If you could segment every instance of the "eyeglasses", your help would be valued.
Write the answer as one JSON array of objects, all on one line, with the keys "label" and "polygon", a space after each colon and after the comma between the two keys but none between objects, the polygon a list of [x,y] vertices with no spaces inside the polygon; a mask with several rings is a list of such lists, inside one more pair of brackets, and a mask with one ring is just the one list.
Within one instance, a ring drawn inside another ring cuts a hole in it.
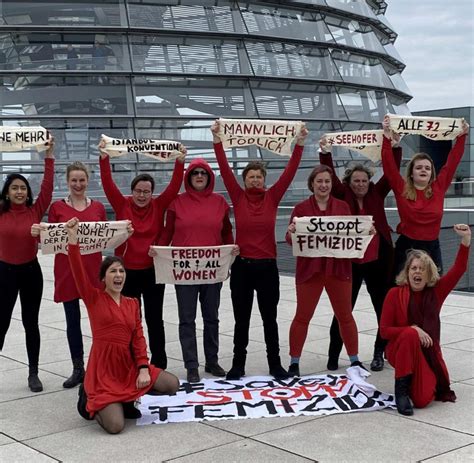
[{"label": "eyeglasses", "polygon": [[138,196],[140,196],[142,195],[146,197],[150,196],[152,193],[152,191],[148,190],[134,189],[133,192],[135,194]]},{"label": "eyeglasses", "polygon": [[191,176],[199,176],[199,175],[203,176],[207,176],[209,175],[207,171],[203,170],[194,170],[191,172]]}]

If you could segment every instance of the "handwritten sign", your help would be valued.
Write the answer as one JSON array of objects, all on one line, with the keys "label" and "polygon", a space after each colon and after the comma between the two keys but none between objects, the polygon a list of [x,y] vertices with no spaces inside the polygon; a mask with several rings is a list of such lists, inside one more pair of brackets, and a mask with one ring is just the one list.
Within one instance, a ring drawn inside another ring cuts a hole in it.
[{"label": "handwritten sign", "polygon": [[234,245],[222,245],[224,246],[200,247],[172,247],[156,246],[152,247],[157,251],[158,256],[154,258],[154,262],[156,283],[177,284],[181,285],[204,284],[210,284],[224,281],[228,277],[230,265],[234,262],[234,258],[231,254]]},{"label": "handwritten sign", "polygon": [[[102,251],[106,249],[113,249],[125,242],[128,237],[127,227],[129,221],[111,221],[109,222],[81,222],[79,223],[77,236],[81,254],[90,254]],[[46,228],[40,232],[40,238],[42,254],[67,254],[67,247],[68,239],[66,227],[66,223],[41,223]]]},{"label": "handwritten sign", "polygon": [[285,156],[291,156],[291,145],[303,126],[303,122],[299,121],[257,120],[247,120],[219,119],[220,125],[220,135],[224,148],[232,148],[253,145],[263,148],[280,155]]},{"label": "handwritten sign", "polygon": [[454,140],[462,131],[462,123],[463,119],[459,118],[431,117],[401,116],[389,114],[390,120],[390,129],[400,134],[418,134],[433,140]]},{"label": "handwritten sign", "polygon": [[381,148],[383,141],[383,130],[361,130],[359,131],[336,132],[325,134],[328,143],[325,148],[327,151],[331,151],[331,146],[336,146],[347,147],[359,152],[374,162],[381,160]]},{"label": "handwritten sign", "polygon": [[50,135],[47,129],[39,126],[31,127],[14,127],[2,126],[0,129],[0,151],[8,152],[12,152],[27,149],[34,147],[39,151],[43,151],[47,149],[46,143],[50,140]]},{"label": "handwritten sign", "polygon": [[292,236],[292,247],[294,256],[315,257],[356,258],[362,258],[373,236],[369,234],[373,224],[372,220],[372,216],[359,216],[329,216],[301,217],[295,219],[296,231]]}]

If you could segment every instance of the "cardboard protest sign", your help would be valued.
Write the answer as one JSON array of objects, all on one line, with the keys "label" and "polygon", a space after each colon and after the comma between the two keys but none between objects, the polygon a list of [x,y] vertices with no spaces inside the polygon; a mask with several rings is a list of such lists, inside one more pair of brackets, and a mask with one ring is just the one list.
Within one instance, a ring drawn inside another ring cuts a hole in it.
[{"label": "cardboard protest sign", "polygon": [[253,145],[263,148],[280,155],[285,156],[291,156],[291,145],[303,126],[303,121],[256,120],[248,119],[244,120],[226,119],[219,119],[220,125],[220,130],[219,135],[225,149]]},{"label": "cardboard protest sign", "polygon": [[157,251],[158,256],[154,258],[155,275],[156,283],[177,284],[181,285],[204,284],[210,284],[224,281],[228,277],[230,265],[234,262],[234,258],[231,254],[234,245],[224,245],[222,246],[200,247],[175,247],[153,246],[153,249]]},{"label": "cardboard protest sign", "polygon": [[359,131],[336,132],[325,134],[328,144],[326,148],[327,151],[331,151],[331,146],[340,146],[349,148],[359,152],[374,162],[381,160],[381,148],[383,141],[383,130],[361,130]]},{"label": "cardboard protest sign", "polygon": [[399,134],[418,134],[433,140],[454,140],[462,131],[462,123],[463,119],[459,118],[431,117],[402,116],[387,114],[390,118],[390,129]]},{"label": "cardboard protest sign", "polygon": [[45,145],[50,139],[50,133],[44,128],[40,126],[24,127],[16,127],[0,126],[0,151],[11,152],[27,149],[34,147],[39,151],[44,151],[49,147]]},{"label": "cardboard protest sign", "polygon": [[[80,222],[78,228],[78,243],[80,246],[80,253],[84,255],[99,252],[108,249],[112,249],[117,247],[126,241],[128,237],[127,227],[129,222],[125,220],[121,221],[99,222]],[[68,239],[66,227],[66,223],[41,223],[45,228],[45,230],[41,230],[40,235],[42,254],[67,254],[67,245]]]},{"label": "cardboard protest sign", "polygon": [[165,140],[143,139],[120,139],[112,138],[102,134],[100,138],[106,142],[104,149],[111,157],[118,157],[126,154],[135,153],[139,153],[157,160],[164,161],[172,160],[184,155],[180,150],[181,144],[180,142]]},{"label": "cardboard protest sign", "polygon": [[315,257],[356,258],[362,258],[373,236],[369,234],[373,224],[372,216],[327,216],[301,217],[295,219],[296,232],[292,234],[292,247],[294,256]]}]

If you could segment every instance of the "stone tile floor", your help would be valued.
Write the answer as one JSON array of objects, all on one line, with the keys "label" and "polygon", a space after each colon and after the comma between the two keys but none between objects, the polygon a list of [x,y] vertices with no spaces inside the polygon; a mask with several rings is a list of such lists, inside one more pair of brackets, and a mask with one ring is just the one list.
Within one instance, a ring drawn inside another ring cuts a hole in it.
[{"label": "stone tile floor", "polygon": [[[314,417],[277,418],[156,425],[138,427],[130,420],[121,435],[109,436],[94,422],[86,422],[76,413],[77,388],[65,391],[61,384],[71,371],[62,305],[53,303],[52,258],[40,257],[46,282],[40,316],[41,335],[40,376],[44,385],[44,392],[32,394],[27,387],[28,372],[24,336],[19,308],[16,307],[3,350],[0,354],[0,462],[27,461],[191,461],[196,462],[219,461],[273,462],[326,461],[444,461],[474,461],[474,374],[473,361],[474,333],[474,294],[454,292],[447,300],[442,312],[442,341],[444,353],[458,399],[455,404],[435,403],[422,410],[415,410],[414,417],[403,417],[393,410]],[[324,295],[312,321],[301,364],[302,374],[324,372],[327,359],[328,334],[332,313],[328,300]],[[164,310],[170,371],[182,378],[185,374],[178,340],[177,314],[173,287],[167,287]],[[367,365],[370,361],[376,329],[376,321],[368,295],[362,290],[355,312],[360,334],[360,357]],[[292,277],[282,277],[279,319],[282,357],[287,365],[288,331],[295,307],[294,283]],[[262,325],[258,312],[254,309],[250,334],[249,355],[246,370],[248,375],[267,374]],[[226,281],[222,294],[220,359],[223,366],[229,369],[232,356],[233,320],[229,289]],[[393,393],[393,370],[387,366],[382,372],[373,374],[370,379],[381,390]],[[90,348],[90,328],[84,311],[83,327],[86,349]],[[202,323],[198,321],[198,335],[202,338]],[[349,363],[342,359],[340,373]]]}]

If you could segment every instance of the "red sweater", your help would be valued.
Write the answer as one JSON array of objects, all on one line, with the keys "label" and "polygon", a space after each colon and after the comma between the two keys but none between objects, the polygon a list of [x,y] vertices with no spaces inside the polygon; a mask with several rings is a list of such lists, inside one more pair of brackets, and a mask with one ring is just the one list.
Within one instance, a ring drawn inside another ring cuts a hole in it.
[{"label": "red sweater", "polygon": [[[158,240],[158,245],[189,246],[215,246],[233,243],[232,225],[229,219],[229,207],[222,195],[214,193],[215,176],[208,163],[202,159],[194,159],[190,164],[185,174],[184,183],[186,192],[179,195],[170,205],[166,214],[166,225]],[[201,191],[195,190],[191,185],[191,178],[190,174],[196,167],[206,170],[209,174],[207,187]]]},{"label": "red sweater", "polygon": [[[342,280],[350,280],[352,277],[351,259],[340,259],[329,257],[307,257],[297,256],[296,273],[295,278],[296,284],[300,284],[310,279],[316,273],[324,273],[325,275],[337,277]],[[306,200],[297,204],[293,210],[289,224],[295,218],[301,217],[351,215],[349,207],[346,203],[331,196],[329,199],[326,210],[322,211],[319,207],[315,199],[314,194]],[[287,231],[286,237],[287,243],[292,244],[291,234]]]},{"label": "red sweater", "polygon": [[34,204],[30,208],[24,204],[19,206],[12,204],[9,211],[0,214],[0,261],[16,265],[23,264],[31,261],[36,258],[38,247],[38,239],[31,237],[31,225],[41,222],[43,216],[51,201],[52,197],[54,173],[54,159],[49,158],[45,158],[45,170],[40,192]]},{"label": "red sweater", "polygon": [[[102,203],[92,200],[88,208],[82,211],[78,211],[69,205],[64,200],[60,200],[53,203],[49,210],[48,221],[51,223],[61,223],[66,222],[72,218],[77,217],[81,222],[94,221],[107,221],[105,209]],[[80,297],[74,281],[69,262],[68,256],[64,254],[55,254],[54,269],[55,285],[54,302],[66,302],[76,299]],[[99,271],[102,260],[102,254],[99,252],[82,256],[82,261],[91,281],[96,288],[101,288],[101,284],[99,278]]]},{"label": "red sweater", "polygon": [[426,198],[423,190],[416,190],[417,197],[415,201],[409,200],[403,196],[405,181],[400,174],[393,155],[390,140],[384,137],[382,149],[382,162],[385,175],[388,179],[395,195],[400,218],[400,222],[397,228],[397,232],[415,240],[429,241],[436,240],[439,235],[443,213],[444,197],[464,152],[465,135],[458,137],[448,156],[446,163],[440,171],[436,179],[431,185],[433,193],[430,199]]},{"label": "red sweater", "polygon": [[250,188],[243,189],[237,181],[228,163],[222,143],[214,144],[214,149],[224,183],[233,204],[236,229],[236,243],[240,248],[240,255],[243,257],[257,259],[276,258],[276,247],[275,230],[278,205],[293,179],[298,168],[303,152],[303,146],[295,145],[292,155],[284,171],[276,183],[268,189]]},{"label": "red sweater", "polygon": [[184,162],[176,161],[171,181],[165,190],[145,207],[138,207],[130,196],[124,196],[116,186],[112,178],[109,156],[100,160],[101,178],[103,187],[106,195],[115,212],[117,220],[129,219],[133,223],[134,233],[127,241],[115,250],[115,254],[123,257],[125,268],[134,270],[145,269],[153,266],[153,259],[148,256],[149,246],[156,243],[157,238],[163,226],[165,210],[177,195],[181,185],[184,169]]},{"label": "red sweater", "polygon": [[[406,286],[392,288],[388,293],[384,302],[380,326],[380,334],[384,339],[395,340],[408,325],[408,304],[403,302],[405,298],[403,293],[410,289]],[[438,310],[440,311],[444,301],[466,270],[470,248],[461,244],[457,254],[455,262],[448,272],[438,281],[434,288],[437,300],[439,304]]]}]

